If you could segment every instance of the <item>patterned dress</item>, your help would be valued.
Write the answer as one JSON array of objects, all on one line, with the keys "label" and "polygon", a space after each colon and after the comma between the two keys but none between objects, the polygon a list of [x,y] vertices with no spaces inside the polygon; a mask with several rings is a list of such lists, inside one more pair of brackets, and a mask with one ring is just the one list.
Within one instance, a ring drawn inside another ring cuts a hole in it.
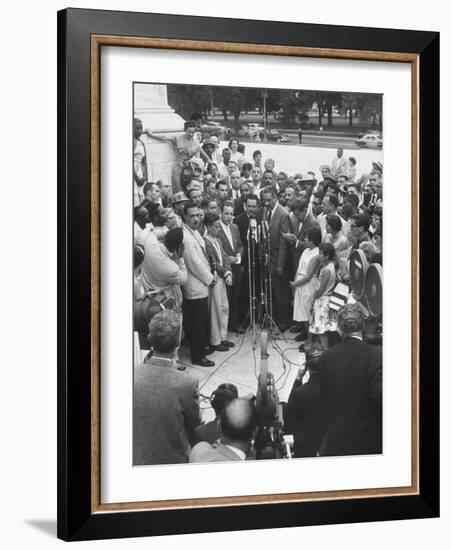
[{"label": "patterned dress", "polygon": [[336,312],[329,310],[329,302],[331,294],[336,282],[336,274],[334,262],[330,262],[322,268],[318,280],[318,284],[320,284],[321,280],[326,274],[326,272],[330,272],[330,277],[323,295],[315,300],[310,319],[309,332],[316,334],[324,334],[329,331],[336,331],[337,327]]}]

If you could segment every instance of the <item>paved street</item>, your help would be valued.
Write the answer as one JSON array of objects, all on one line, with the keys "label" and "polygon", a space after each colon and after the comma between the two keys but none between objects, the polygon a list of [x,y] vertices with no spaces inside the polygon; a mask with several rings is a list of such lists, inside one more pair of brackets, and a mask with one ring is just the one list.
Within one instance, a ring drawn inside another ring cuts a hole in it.
[{"label": "paved street", "polygon": [[[321,142],[322,136],[318,136],[317,141],[322,143],[322,147],[313,147],[305,144],[263,143],[244,143],[245,147],[245,157],[252,163],[252,153],[257,149],[261,151],[264,159],[272,157],[275,161],[275,171],[284,171],[289,175],[293,175],[298,172],[305,174],[308,171],[314,171],[317,177],[320,177],[319,170],[319,166],[323,164],[330,164],[333,158],[336,154],[337,144],[330,145],[330,142]],[[376,161],[383,162],[383,151],[372,149],[352,149],[342,144],[345,157],[353,156],[356,160],[357,177],[370,171],[372,161]],[[227,142],[223,141],[220,148],[227,147]]]}]

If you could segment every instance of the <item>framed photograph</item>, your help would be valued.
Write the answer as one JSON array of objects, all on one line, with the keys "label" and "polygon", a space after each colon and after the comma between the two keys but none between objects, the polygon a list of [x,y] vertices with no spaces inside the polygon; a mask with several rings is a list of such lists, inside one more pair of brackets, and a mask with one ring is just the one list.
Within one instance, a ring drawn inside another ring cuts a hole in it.
[{"label": "framed photograph", "polygon": [[432,517],[439,515],[438,187],[439,125],[439,34],[431,32],[69,9],[58,12],[58,240],[59,244],[58,493],[58,536],[66,541]]}]

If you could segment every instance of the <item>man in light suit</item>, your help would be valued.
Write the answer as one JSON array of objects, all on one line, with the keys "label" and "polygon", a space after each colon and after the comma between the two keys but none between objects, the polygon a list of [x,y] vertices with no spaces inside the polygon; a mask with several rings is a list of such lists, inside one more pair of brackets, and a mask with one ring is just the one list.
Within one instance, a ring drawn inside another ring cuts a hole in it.
[{"label": "man in light suit", "polygon": [[174,352],[179,344],[180,336],[180,319],[178,314],[172,311],[166,310],[155,315],[149,324],[149,340],[153,350],[153,355],[146,363],[135,366],[134,374],[133,421],[133,465],[164,464],[186,463],[191,448],[190,441],[193,431],[200,423],[198,380],[191,375],[177,370],[174,364]]},{"label": "man in light suit", "polygon": [[184,222],[183,233],[184,251],[183,256],[187,270],[187,279],[183,286],[183,318],[185,334],[191,345],[191,363],[206,367],[214,366],[214,362],[209,360],[205,357],[206,349],[209,353],[208,344],[208,303],[209,287],[215,280],[210,268],[205,249],[205,242],[198,230],[201,222],[201,213],[197,203],[189,202],[184,205]]},{"label": "man in light suit", "polygon": [[240,326],[240,299],[241,285],[243,274],[243,267],[242,263],[243,247],[240,236],[238,226],[232,223],[234,207],[232,201],[226,201],[223,205],[221,214],[220,229],[218,236],[222,244],[223,249],[230,262],[232,271],[232,286],[226,288],[229,302],[229,330],[241,332]]},{"label": "man in light suit", "polygon": [[290,306],[289,274],[286,269],[289,250],[286,241],[282,237],[283,234],[292,232],[291,224],[288,211],[279,204],[277,190],[273,187],[267,186],[262,191],[264,206],[263,221],[264,225],[268,227],[270,255],[269,260],[272,283],[272,313],[273,319],[282,333],[291,325]]},{"label": "man in light suit", "polygon": [[207,232],[204,238],[206,253],[213,273],[215,278],[215,284],[210,287],[208,304],[209,308],[210,347],[216,351],[229,351],[227,350],[235,345],[227,340],[227,332],[229,313],[229,307],[226,288],[231,286],[232,282],[232,275],[230,262],[227,255],[224,253],[221,242],[218,237],[220,226],[220,219],[218,215],[214,214],[206,214],[204,218],[204,222]]},{"label": "man in light suit", "polygon": [[338,456],[382,453],[382,347],[365,343],[362,339],[364,318],[360,304],[347,304],[339,310],[337,317],[338,330],[344,340],[330,348],[320,357],[318,366],[320,390],[327,408],[327,423],[325,433],[319,451],[320,456]]},{"label": "man in light suit", "polygon": [[203,441],[195,445],[191,451],[189,457],[189,463],[204,462],[218,462],[246,460],[248,454],[251,446],[251,441],[255,431],[256,425],[256,417],[254,405],[250,400],[243,398],[235,398],[225,407],[220,420],[222,435],[220,439],[213,444]]}]

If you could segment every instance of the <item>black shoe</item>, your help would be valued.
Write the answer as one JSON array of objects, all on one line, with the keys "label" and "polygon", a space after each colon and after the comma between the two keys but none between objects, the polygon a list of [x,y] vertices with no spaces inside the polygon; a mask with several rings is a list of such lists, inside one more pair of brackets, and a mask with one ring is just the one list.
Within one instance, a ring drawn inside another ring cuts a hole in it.
[{"label": "black shoe", "polygon": [[229,347],[221,343],[221,344],[215,346],[211,346],[215,352],[216,351],[224,352],[229,350]]},{"label": "black shoe", "polygon": [[305,344],[303,343],[299,346],[298,350],[299,348],[299,351],[305,353],[306,349],[305,351]]},{"label": "black shoe", "polygon": [[301,332],[293,339],[297,342],[301,342],[307,340],[307,338],[304,332],[304,331]]},{"label": "black shoe", "polygon": [[206,346],[208,347],[204,348],[203,352],[205,356],[210,355],[215,352],[215,350],[213,346]]},{"label": "black shoe", "polygon": [[296,323],[292,325],[289,331],[291,333],[297,333],[301,331],[303,327],[302,327],[301,323]]},{"label": "black shoe", "polygon": [[226,346],[229,348],[231,348],[235,346],[235,344],[229,341],[226,340],[221,342],[221,345]]},{"label": "black shoe", "polygon": [[198,361],[192,361],[192,364],[199,366],[206,367],[212,367],[216,364],[214,362],[204,357]]}]

